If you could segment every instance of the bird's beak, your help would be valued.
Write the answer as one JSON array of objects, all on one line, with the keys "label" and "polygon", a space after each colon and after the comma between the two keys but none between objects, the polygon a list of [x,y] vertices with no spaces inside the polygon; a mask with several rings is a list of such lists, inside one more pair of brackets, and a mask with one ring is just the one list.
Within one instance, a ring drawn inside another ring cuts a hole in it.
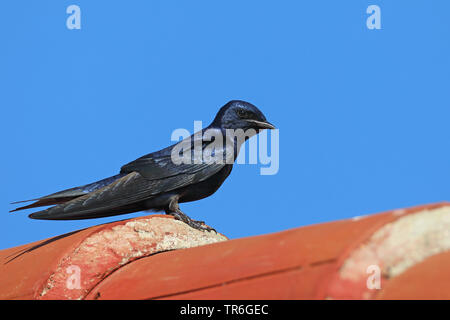
[{"label": "bird's beak", "polygon": [[251,119],[246,119],[247,122],[252,124],[256,126],[257,128],[262,129],[276,129],[274,125],[266,121],[265,122]]}]

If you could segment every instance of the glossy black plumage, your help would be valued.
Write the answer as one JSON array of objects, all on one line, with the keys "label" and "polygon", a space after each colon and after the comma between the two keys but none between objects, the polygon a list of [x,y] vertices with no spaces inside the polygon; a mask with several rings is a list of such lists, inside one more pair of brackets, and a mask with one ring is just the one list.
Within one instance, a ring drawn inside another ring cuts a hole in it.
[{"label": "glossy black plumage", "polygon": [[[15,209],[14,211],[41,206],[54,204],[56,205],[28,216],[34,219],[61,220],[88,219],[121,214],[144,210],[164,211],[198,229],[212,230],[201,222],[190,219],[179,208],[178,203],[193,201],[204,198],[214,193],[229,175],[232,169],[233,163],[211,163],[200,159],[198,163],[187,163],[175,164],[171,156],[173,149],[177,143],[164,149],[144,156],[123,166],[119,174],[90,184],[65,190],[37,199],[33,204]],[[247,102],[235,100],[228,103],[220,109],[213,122],[201,132],[208,130],[214,133],[221,134],[224,138],[226,129],[254,129],[258,132],[263,129],[273,129],[259,109]],[[189,146],[193,147],[199,136],[195,134],[186,140]],[[232,162],[236,159],[241,144],[235,141]],[[206,150],[209,142],[200,140],[202,150]],[[224,154],[230,151],[224,142],[223,150]]]}]

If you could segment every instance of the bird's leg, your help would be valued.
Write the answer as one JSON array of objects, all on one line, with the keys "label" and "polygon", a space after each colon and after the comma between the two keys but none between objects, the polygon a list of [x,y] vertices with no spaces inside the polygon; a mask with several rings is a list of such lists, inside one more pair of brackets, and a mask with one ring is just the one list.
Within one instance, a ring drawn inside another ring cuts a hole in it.
[{"label": "bird's leg", "polygon": [[169,214],[175,217],[175,219],[179,220],[194,228],[198,230],[215,231],[216,233],[218,232],[214,229],[208,226],[206,226],[204,221],[200,221],[194,220],[192,219],[180,210],[178,202],[178,199],[173,199],[169,204],[168,208],[165,209],[166,214]]}]

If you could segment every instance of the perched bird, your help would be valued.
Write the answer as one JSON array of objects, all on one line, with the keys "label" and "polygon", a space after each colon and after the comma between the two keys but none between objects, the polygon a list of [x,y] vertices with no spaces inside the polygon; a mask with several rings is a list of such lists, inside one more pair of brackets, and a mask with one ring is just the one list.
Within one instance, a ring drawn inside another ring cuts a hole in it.
[{"label": "perched bird", "polygon": [[[36,207],[56,205],[47,209],[30,214],[29,218],[49,220],[71,220],[97,218],[122,214],[145,210],[163,211],[197,229],[209,231],[213,229],[205,225],[203,221],[197,221],[190,218],[180,210],[179,203],[194,201],[210,196],[219,188],[230,173],[241,146],[248,138],[264,129],[275,129],[256,106],[244,101],[232,100],[222,107],[210,125],[182,141],[161,150],[146,155],[123,166],[119,174],[93,183],[65,190],[35,199],[17,202],[37,201],[32,204],[15,209],[10,212]],[[214,161],[204,156],[206,154],[215,156]],[[241,132],[241,136],[237,135],[233,136],[228,132]],[[205,139],[207,133],[215,138]],[[181,151],[185,158],[179,157]]]}]

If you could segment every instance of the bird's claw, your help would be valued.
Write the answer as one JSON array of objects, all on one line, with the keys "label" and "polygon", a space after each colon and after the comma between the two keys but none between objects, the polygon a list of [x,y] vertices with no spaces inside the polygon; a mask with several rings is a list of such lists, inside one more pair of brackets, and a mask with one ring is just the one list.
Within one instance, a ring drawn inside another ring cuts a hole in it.
[{"label": "bird's claw", "polygon": [[211,227],[206,225],[204,221],[191,220],[191,223],[188,223],[188,225],[195,229],[202,230],[210,232],[213,231],[216,233],[217,233],[216,229],[212,228]]},{"label": "bird's claw", "polygon": [[217,233],[215,229],[210,227],[206,225],[204,221],[200,221],[194,220],[189,217],[185,214],[181,212],[174,212],[169,214],[174,215],[175,219],[179,220],[185,223],[191,227],[198,230],[202,231],[206,231],[210,232],[213,231]]},{"label": "bird's claw", "polygon": [[217,231],[213,228],[210,227],[206,225],[204,221],[199,221],[193,220],[191,219],[187,224],[192,227],[199,230],[206,231],[210,232],[213,231],[217,233]]}]

